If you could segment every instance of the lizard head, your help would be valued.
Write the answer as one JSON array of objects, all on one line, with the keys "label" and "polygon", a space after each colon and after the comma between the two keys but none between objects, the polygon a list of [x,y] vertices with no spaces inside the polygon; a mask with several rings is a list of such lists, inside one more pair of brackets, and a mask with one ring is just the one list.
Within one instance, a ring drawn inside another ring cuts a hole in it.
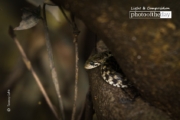
[{"label": "lizard head", "polygon": [[105,62],[107,58],[110,58],[108,57],[112,56],[110,52],[108,51],[107,51],[93,55],[90,56],[86,62],[84,67],[86,68],[84,69],[92,69],[99,66]]},{"label": "lizard head", "polygon": [[99,62],[94,60],[95,61],[88,61],[86,62],[84,67],[86,68],[84,69],[92,69],[101,65]]}]

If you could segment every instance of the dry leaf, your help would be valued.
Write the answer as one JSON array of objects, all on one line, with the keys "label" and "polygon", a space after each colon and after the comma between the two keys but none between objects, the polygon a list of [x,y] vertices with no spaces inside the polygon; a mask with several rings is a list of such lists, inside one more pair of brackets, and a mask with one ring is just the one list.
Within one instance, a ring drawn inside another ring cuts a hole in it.
[{"label": "dry leaf", "polygon": [[31,28],[35,26],[39,21],[41,17],[40,16],[40,5],[38,8],[34,10],[30,9],[23,9],[22,21],[21,21],[19,26],[13,29],[16,30],[23,30]]}]

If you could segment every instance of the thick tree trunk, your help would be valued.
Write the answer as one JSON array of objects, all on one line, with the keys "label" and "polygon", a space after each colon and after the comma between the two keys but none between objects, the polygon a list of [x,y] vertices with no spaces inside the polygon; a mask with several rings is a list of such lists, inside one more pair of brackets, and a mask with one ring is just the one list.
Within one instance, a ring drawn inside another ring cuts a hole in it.
[{"label": "thick tree trunk", "polygon": [[[90,75],[91,81],[93,102],[96,113],[99,119],[106,119],[110,120],[119,119],[150,119],[165,119],[160,112],[152,112],[155,108],[162,110],[173,119],[180,119],[180,53],[180,1],[176,0],[170,2],[167,0],[152,1],[146,0],[135,1],[125,0],[110,0],[112,1],[104,0],[52,0],[58,5],[62,5],[73,13],[78,17],[94,32],[103,39],[108,48],[112,51],[117,61],[128,78],[133,83],[140,93],[142,98],[138,98],[132,103],[123,104],[120,100],[122,94],[121,89],[117,89],[110,86],[104,86],[105,83],[101,82],[102,80],[98,74],[98,68],[94,70],[90,71]],[[172,19],[129,19],[129,12],[131,8],[136,6],[143,7],[143,6],[160,7],[162,6],[169,7],[172,12]],[[151,104],[156,107],[152,109],[148,104],[143,102],[142,99]],[[155,111],[160,111],[156,109]]]}]

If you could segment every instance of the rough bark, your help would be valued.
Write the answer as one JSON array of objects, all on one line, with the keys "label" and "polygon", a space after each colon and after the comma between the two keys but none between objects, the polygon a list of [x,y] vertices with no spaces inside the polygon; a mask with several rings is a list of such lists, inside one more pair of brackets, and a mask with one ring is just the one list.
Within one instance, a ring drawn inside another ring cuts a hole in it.
[{"label": "rough bark", "polygon": [[[112,1],[103,0],[52,0],[58,5],[62,5],[73,13],[78,17],[94,32],[103,39],[108,48],[111,50],[123,71],[131,82],[133,82],[140,93],[143,99],[145,100],[156,108],[160,109],[166,112],[166,114],[170,116],[174,119],[180,119],[180,58],[180,1],[176,0],[170,2],[167,0],[152,1],[146,0],[135,1],[125,0],[110,0]],[[105,110],[103,106],[102,109],[97,109],[104,105],[112,105],[115,99],[111,96],[116,96],[117,94],[121,94],[120,90],[116,90],[110,87],[106,88],[93,88],[99,86],[104,83],[98,83],[100,79],[92,76],[97,76],[97,69],[94,73],[90,73],[92,80],[97,82],[91,82],[92,89],[92,95],[98,95],[98,100],[94,100],[94,105],[99,107],[95,107],[98,118],[103,118],[107,117],[107,112],[101,112]],[[130,8],[135,6],[146,6],[159,7],[164,6],[169,7],[172,12],[172,19],[129,19],[129,14]],[[117,114],[111,112],[115,112],[119,110],[119,118],[124,118],[125,120],[124,114],[130,114],[120,110],[123,105],[121,103],[116,106],[110,107],[107,111],[112,114],[108,117],[110,118]],[[99,96],[103,90],[108,90],[107,94]],[[135,109],[132,110],[134,116],[137,116]],[[100,101],[99,97],[109,98],[107,99],[100,98],[106,101]],[[139,106],[147,105],[143,103]],[[145,112],[150,109],[144,109]],[[139,110],[137,105],[135,108]],[[113,99],[112,101],[108,99]]]},{"label": "rough bark", "polygon": [[121,88],[113,87],[105,82],[102,78],[100,74],[100,67],[97,68],[92,70],[91,70],[88,72],[89,74],[91,89],[92,98],[96,115],[98,119],[99,120],[167,120],[169,119],[166,114],[152,106],[151,106],[146,102],[141,99],[141,97],[138,97],[133,100],[129,97],[129,95],[124,92]]}]

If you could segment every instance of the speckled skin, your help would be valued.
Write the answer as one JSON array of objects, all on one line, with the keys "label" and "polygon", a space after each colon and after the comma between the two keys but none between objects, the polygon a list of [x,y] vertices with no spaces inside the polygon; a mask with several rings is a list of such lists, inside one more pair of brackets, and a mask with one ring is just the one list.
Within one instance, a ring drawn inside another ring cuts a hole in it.
[{"label": "speckled skin", "polygon": [[100,53],[90,56],[86,63],[85,64],[85,68],[88,69],[92,69],[101,65],[101,75],[104,80],[111,85],[116,86],[114,87],[126,88],[128,87],[126,81],[127,83],[127,79],[124,76],[116,61],[110,51],[107,51]]}]

